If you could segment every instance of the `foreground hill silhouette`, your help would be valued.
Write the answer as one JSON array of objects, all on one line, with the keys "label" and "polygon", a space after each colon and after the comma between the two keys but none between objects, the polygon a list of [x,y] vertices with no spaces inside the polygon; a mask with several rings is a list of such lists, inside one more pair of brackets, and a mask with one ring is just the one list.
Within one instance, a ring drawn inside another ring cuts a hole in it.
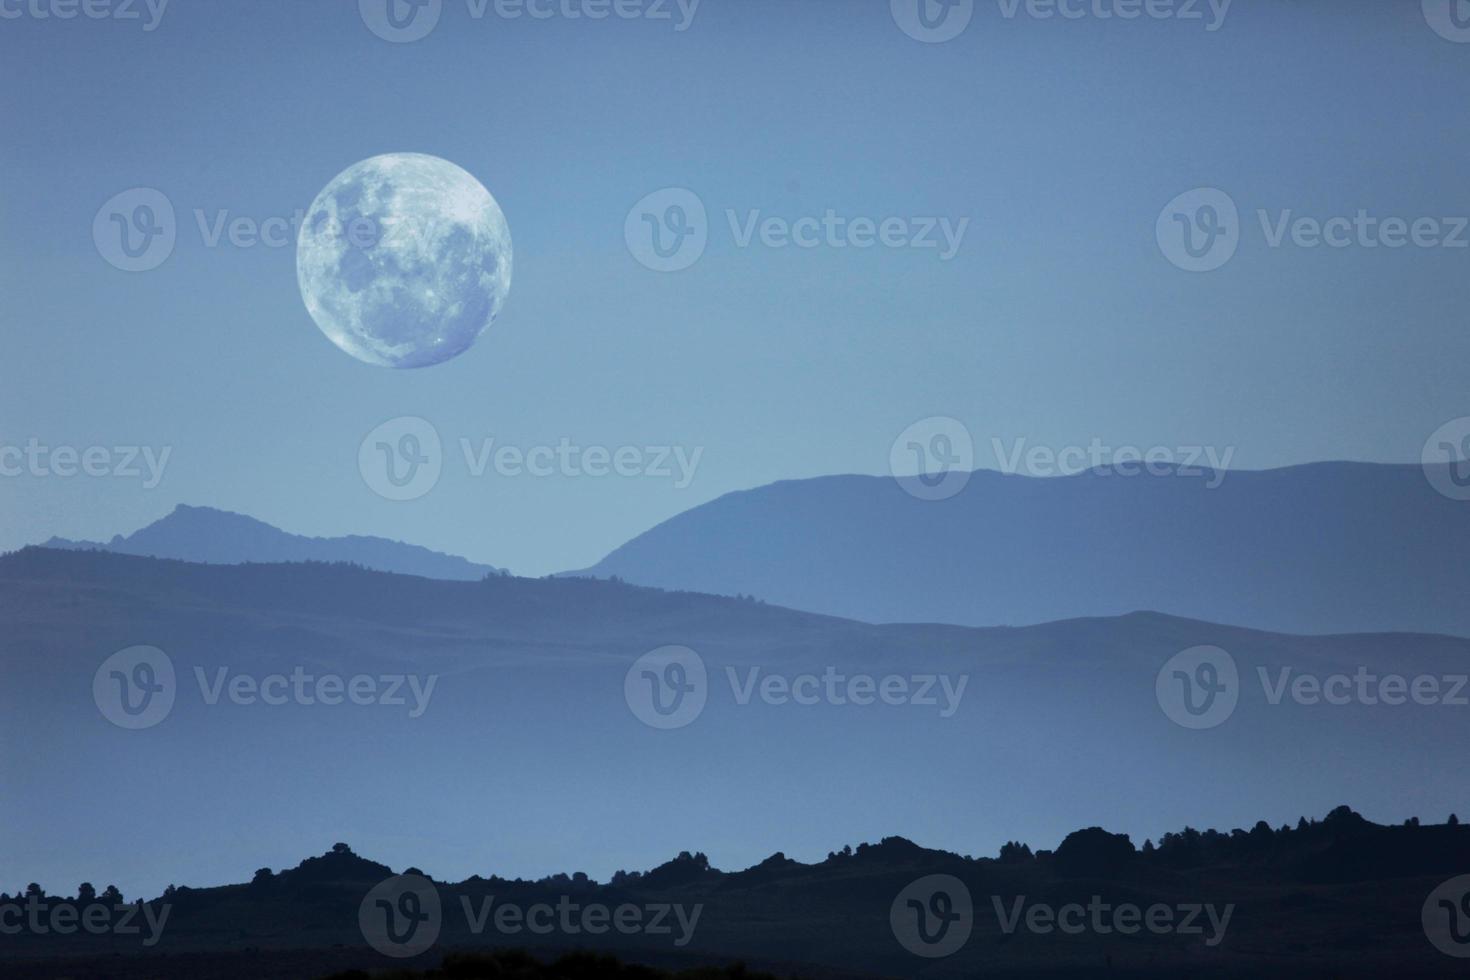
[{"label": "foreground hill silhouette", "polygon": [[[668,975],[600,961],[589,952],[664,970],[698,970],[685,978],[755,976],[757,971],[814,977],[1114,976],[1410,977],[1453,976],[1463,963],[1433,947],[1420,921],[1424,904],[1439,884],[1470,869],[1470,830],[1457,824],[1380,826],[1341,805],[1321,819],[1223,832],[1184,829],[1144,843],[1094,827],[1067,834],[1052,851],[1008,842],[996,857],[968,858],[896,837],[835,851],[818,863],[800,863],[778,853],[745,871],[720,872],[701,854],[685,853],[647,872],[621,872],[601,883],[579,874],[523,880],[489,876],[431,883],[443,911],[438,942],[400,964],[368,948],[358,924],[363,899],[393,872],[342,844],[280,873],[261,868],[250,883],[208,888],[171,888],[148,905],[171,908],[162,938],[148,950],[114,936],[16,936],[0,948],[5,976],[136,977],[336,976],[451,977],[660,977]],[[539,904],[574,908],[671,905],[700,909],[697,925],[680,946],[674,934],[585,934],[555,923],[544,933],[501,930],[489,916],[478,931],[461,909],[511,906],[525,910]],[[946,958],[924,959],[904,948],[889,917],[896,898],[910,885],[930,875],[953,875],[969,892],[974,913],[970,938]],[[1170,930],[1034,930],[1011,919],[1018,906],[1178,909]],[[1202,905],[1218,915],[1198,915],[1198,931],[1183,916]],[[49,897],[49,907],[78,904],[77,897]],[[533,955],[484,951],[521,947]],[[549,966],[573,949],[585,952]]]},{"label": "foreground hill silhouette", "polygon": [[976,471],[959,495],[937,501],[915,499],[888,477],[838,476],[783,482],[730,494],[671,518],[628,542],[582,573],[654,586],[729,595],[752,594],[777,604],[872,622],[939,622],[981,626],[1033,624],[1078,617],[1118,615],[1145,609],[1191,618],[1291,633],[1418,631],[1470,636],[1470,566],[1451,543],[1470,540],[1470,507],[1436,493],[1419,466],[1327,463],[1264,471],[1201,472],[1194,476],[1090,471],[1069,477],[1040,478]]},{"label": "foreground hill silhouette", "polygon": [[349,562],[377,570],[451,580],[476,580],[499,569],[414,545],[377,537],[356,535],[328,538],[291,534],[252,517],[208,507],[180,505],[164,517],[127,536],[117,534],[108,542],[77,541],[60,538],[49,539],[42,547],[73,550],[104,550],[118,553],[217,564],[318,561]]},{"label": "foreground hill silhouette", "polygon": [[[777,840],[798,860],[825,853],[833,837],[868,840],[900,827],[950,850],[987,849],[1006,839],[1056,839],[1087,823],[1143,837],[1206,819],[1279,822],[1328,809],[1347,795],[1376,821],[1466,808],[1461,785],[1465,708],[1448,705],[1272,702],[1256,677],[1353,675],[1359,669],[1440,678],[1466,672],[1470,641],[1423,635],[1294,637],[1147,614],[1010,629],[869,625],[746,601],[581,579],[438,581],[325,564],[205,565],[104,553],[30,549],[0,559],[1,707],[9,731],[0,771],[14,799],[0,842],[0,872],[27,881],[83,881],[103,866],[125,894],[158,892],[182,853],[195,883],[231,881],[243,864],[280,863],[345,837],[396,868],[414,862],[451,876],[487,866],[522,875],[574,859],[592,876],[653,863],[672,848],[705,846],[720,865],[754,865]],[[1155,690],[1160,671],[1181,649],[1213,643],[1231,654],[1242,678],[1239,705],[1218,728],[1189,731],[1166,716]],[[707,703],[686,727],[660,731],[633,711],[626,679],[639,656],[670,643],[696,650],[706,670]],[[165,717],[140,731],[121,727],[99,709],[98,692],[116,698],[117,675],[102,668],[114,653],[143,643],[170,657],[176,695]],[[909,700],[839,700],[766,697],[767,681],[827,676],[913,682]],[[364,702],[268,701],[256,692],[293,676],[365,680],[375,694]],[[922,678],[946,677],[960,697],[934,683],[921,701]]]},{"label": "foreground hill silhouette", "polygon": [[[538,959],[523,951],[516,950],[486,954],[457,954],[446,957],[441,966],[424,971],[394,971],[395,980],[518,980],[659,980],[777,980],[773,974],[749,972],[742,964],[731,967],[704,967],[673,972],[621,962],[614,957],[583,953],[568,954],[551,961]],[[362,970],[352,970],[334,975],[327,980],[371,980],[371,974]]]}]

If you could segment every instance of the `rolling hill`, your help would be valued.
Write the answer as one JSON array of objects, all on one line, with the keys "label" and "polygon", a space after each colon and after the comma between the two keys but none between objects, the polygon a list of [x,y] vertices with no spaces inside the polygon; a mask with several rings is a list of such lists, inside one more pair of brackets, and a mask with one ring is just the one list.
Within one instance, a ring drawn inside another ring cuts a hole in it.
[{"label": "rolling hill", "polygon": [[[0,781],[13,804],[0,845],[0,866],[10,881],[76,882],[105,874],[128,893],[161,891],[181,866],[199,887],[345,839],[397,866],[413,863],[451,879],[488,867],[513,876],[573,865],[603,879],[619,868],[646,867],[678,848],[704,848],[722,866],[752,865],[780,845],[796,860],[817,860],[837,840],[874,840],[895,832],[958,852],[991,853],[1004,840],[1054,840],[1088,821],[1143,838],[1191,823],[1293,820],[1351,799],[1377,821],[1470,810],[1460,781],[1433,777],[1460,769],[1466,713],[1449,695],[1470,664],[1470,640],[1421,634],[1283,635],[1148,613],[1010,628],[867,624],[742,600],[584,579],[441,581],[324,563],[209,565],[107,553],[28,549],[0,558],[0,710],[7,721]],[[1175,685],[1174,656],[1203,643],[1227,650],[1238,670],[1238,705],[1214,727],[1195,731],[1173,721],[1156,684]],[[1434,679],[1440,702],[1281,697],[1281,679],[1326,681],[1358,676]],[[172,694],[156,718],[120,714],[122,687],[135,707],[144,688]],[[143,644],[169,658],[144,668],[113,657]],[[666,644],[687,647],[698,660],[647,661]],[[687,703],[703,709],[674,720],[656,710]]]},{"label": "rolling hill", "polygon": [[1418,466],[1326,463],[1266,471],[1154,475],[1094,470],[1067,477],[1037,478],[976,471],[960,494],[938,502],[910,497],[891,477],[839,476],[778,483],[727,495],[661,523],[578,574],[726,595],[750,594],[778,604],[871,622],[938,622],[980,626],[1023,625],[1151,610],[1196,619],[1295,633],[1421,631],[1470,636],[1470,563],[1463,558],[1470,541],[1470,505],[1436,494]]}]

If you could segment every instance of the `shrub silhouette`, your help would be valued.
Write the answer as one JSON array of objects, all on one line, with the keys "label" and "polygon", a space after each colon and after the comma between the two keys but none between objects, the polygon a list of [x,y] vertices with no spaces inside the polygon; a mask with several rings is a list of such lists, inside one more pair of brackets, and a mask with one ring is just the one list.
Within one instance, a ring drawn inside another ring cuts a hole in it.
[{"label": "shrub silhouette", "polygon": [[1055,866],[1058,873],[1068,877],[1113,877],[1131,863],[1136,853],[1134,846],[1127,835],[1109,833],[1097,826],[1069,833],[1055,852]]}]

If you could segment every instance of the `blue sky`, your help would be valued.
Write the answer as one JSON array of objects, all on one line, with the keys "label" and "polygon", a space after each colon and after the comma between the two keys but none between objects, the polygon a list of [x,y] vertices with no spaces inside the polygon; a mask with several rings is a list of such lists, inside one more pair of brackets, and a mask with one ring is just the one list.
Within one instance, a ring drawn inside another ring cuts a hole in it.
[{"label": "blue sky", "polygon": [[[971,429],[980,466],[996,466],[990,443],[1234,447],[1233,465],[1256,468],[1327,459],[1417,462],[1425,439],[1446,420],[1470,414],[1469,248],[1271,247],[1256,213],[1442,220],[1470,214],[1465,180],[1470,47],[1436,34],[1416,2],[1235,2],[1216,31],[1197,19],[1042,18],[979,1],[967,30],[944,44],[921,43],[900,30],[886,0],[703,0],[684,31],[671,19],[474,18],[464,0],[446,0],[438,27],[413,44],[380,40],[348,2],[169,3],[153,31],[139,21],[37,18],[29,1],[3,0],[0,24],[0,350],[0,445],[169,447],[168,467],[157,487],[127,476],[0,475],[0,547],[133,530],[185,501],[244,511],[298,533],[394,536],[531,574],[584,566],[653,523],[733,489],[834,472],[885,473],[892,439],[918,418],[950,415]],[[288,218],[352,162],[392,150],[437,154],[472,172],[497,197],[515,237],[515,276],[502,317],[468,354],[435,368],[399,372],[358,363],[325,340],[306,312],[296,286],[294,248],[209,246],[194,217]],[[846,219],[969,219],[958,252],[946,262],[933,249],[741,246],[726,216],[798,219],[832,212]],[[677,447],[702,453],[690,484],[659,476],[473,475],[459,446]],[[1162,255],[1154,227],[1166,202],[1198,186],[1225,190],[1241,211],[1239,252],[1216,272],[1186,273]],[[641,266],[624,243],[624,222],[635,201],[668,186],[691,189],[708,209],[708,249],[691,268],[664,274]],[[442,476],[429,494],[401,503],[375,494],[357,468],[363,436],[399,415],[429,419],[446,445]],[[92,238],[93,219],[106,200],[136,186],[160,190],[177,210],[177,247],[160,268],[128,274],[104,262]]]}]

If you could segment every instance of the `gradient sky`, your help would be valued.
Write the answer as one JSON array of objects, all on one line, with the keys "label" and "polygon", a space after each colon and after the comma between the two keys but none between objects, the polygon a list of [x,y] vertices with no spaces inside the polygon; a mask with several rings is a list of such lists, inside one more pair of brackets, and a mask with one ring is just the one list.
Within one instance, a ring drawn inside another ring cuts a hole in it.
[{"label": "gradient sky", "polygon": [[[1432,32],[1416,0],[1236,0],[1219,31],[1195,21],[1008,18],[995,0],[978,3],[970,28],[947,44],[921,44],[897,28],[886,0],[705,0],[684,32],[667,20],[472,19],[463,0],[447,0],[438,29],[418,43],[390,44],[368,31],[353,2],[173,0],[153,32],[134,21],[0,19],[0,444],[172,447],[161,485],[117,477],[0,476],[0,546],[130,531],[184,502],[244,511],[298,533],[394,536],[533,575],[586,565],[651,524],[724,493],[776,480],[842,472],[885,473],[892,439],[917,418],[947,414],[974,433],[980,466],[996,466],[989,442],[1235,447],[1234,465],[1256,468],[1327,459],[1415,462],[1431,431],[1470,410],[1470,249],[1268,248],[1254,212],[1417,218],[1466,215],[1470,48]],[[399,372],[357,363],[326,340],[302,307],[292,248],[205,246],[192,211],[265,219],[303,210],[331,177],[361,158],[402,149],[444,156],[475,174],[499,200],[515,236],[515,279],[502,317],[468,354],[437,368]],[[724,210],[782,216],[940,217],[971,222],[958,255],[945,263],[932,251],[737,248]],[[457,445],[493,437],[501,444],[702,447],[696,479],[470,476]],[[358,444],[377,424],[404,414],[431,419],[447,444],[443,478],[425,498],[395,503],[375,495],[357,472]],[[1243,238],[1237,256],[1216,273],[1184,273],[1161,256],[1154,223],[1171,197],[1201,185],[1226,189],[1242,210]],[[694,189],[710,210],[710,248],[692,269],[664,275],[638,265],[623,243],[624,217],[642,196],[670,185]],[[160,269],[130,275],[104,263],[92,241],[93,216],[112,195],[140,185],[166,193],[180,216],[177,250]]]}]

